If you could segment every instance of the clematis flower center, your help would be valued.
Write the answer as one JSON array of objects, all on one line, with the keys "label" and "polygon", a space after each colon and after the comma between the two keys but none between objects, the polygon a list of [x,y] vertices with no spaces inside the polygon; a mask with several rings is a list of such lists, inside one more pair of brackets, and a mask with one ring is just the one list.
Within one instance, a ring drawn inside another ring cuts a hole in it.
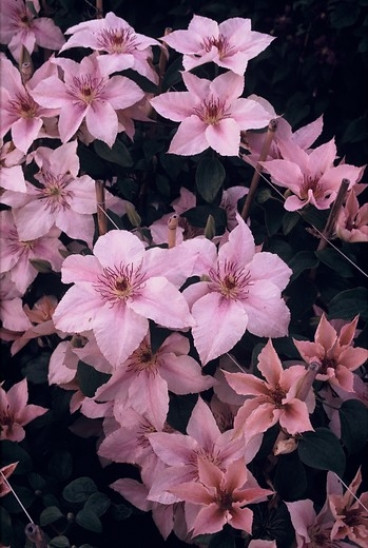
[{"label": "clematis flower center", "polygon": [[131,264],[127,265],[121,265],[117,266],[104,268],[102,274],[98,276],[98,281],[94,285],[95,290],[102,296],[103,300],[109,303],[113,306],[140,294],[140,288],[144,285],[145,276],[141,272],[140,266],[137,267]]},{"label": "clematis flower center", "polygon": [[128,369],[137,373],[138,374],[143,371],[146,371],[155,374],[157,371],[157,355],[152,353],[151,347],[146,343],[141,343],[140,347],[134,351],[131,358],[131,362],[128,367]]},{"label": "clematis flower center", "polygon": [[316,199],[324,197],[324,193],[323,188],[319,185],[320,177],[309,175],[304,175],[304,183],[301,188],[300,197],[303,199],[307,199],[309,190],[311,190],[313,194]]},{"label": "clematis flower center", "polygon": [[208,53],[212,47],[217,47],[220,59],[230,55],[234,52],[234,47],[231,46],[229,41],[226,37],[221,34],[216,39],[214,36],[206,38],[203,42],[203,47]]},{"label": "clematis flower center", "polygon": [[223,510],[231,510],[233,506],[233,500],[232,493],[226,492],[228,491],[217,490],[216,501],[219,507]]},{"label": "clematis flower center", "polygon": [[286,391],[281,388],[280,386],[276,386],[275,390],[271,390],[270,395],[277,409],[283,407],[283,399],[284,399],[286,395]]},{"label": "clematis flower center", "polygon": [[329,358],[326,356],[322,361],[321,367],[318,373],[321,374],[327,374],[328,367],[329,368],[336,369],[336,362],[333,358]]},{"label": "clematis flower center", "polygon": [[102,90],[105,84],[105,79],[103,78],[92,77],[91,75],[85,75],[78,77],[73,77],[73,83],[71,87],[69,87],[69,92],[75,97],[82,101],[88,105],[92,103],[96,100],[100,98]]},{"label": "clematis flower center", "polygon": [[16,100],[10,101],[10,105],[12,109],[18,116],[22,118],[27,119],[33,118],[37,116],[39,107],[35,101],[31,97],[28,93],[20,93],[16,95]]},{"label": "clematis flower center", "polygon": [[251,277],[249,271],[245,271],[245,270],[236,266],[234,262],[226,260],[223,264],[221,264],[215,269],[211,269],[209,272],[209,277],[212,283],[210,285],[210,289],[219,293],[228,299],[246,299],[249,293],[249,289],[248,288],[251,283]]},{"label": "clematis flower center", "polygon": [[317,526],[308,529],[308,534],[311,540],[311,545],[310,543],[311,548],[318,548],[322,547],[329,548],[334,548],[335,544],[330,538],[330,529],[322,530]]},{"label": "clematis flower center", "polygon": [[214,125],[224,118],[229,118],[231,114],[228,108],[227,110],[224,102],[220,100],[212,95],[208,99],[204,100],[202,104],[194,108],[193,112],[204,122],[207,124]]},{"label": "clematis flower center", "polygon": [[118,28],[113,29],[105,29],[100,32],[97,37],[98,48],[112,54],[115,53],[132,53],[136,48],[136,43],[137,41],[135,33],[131,29]]}]

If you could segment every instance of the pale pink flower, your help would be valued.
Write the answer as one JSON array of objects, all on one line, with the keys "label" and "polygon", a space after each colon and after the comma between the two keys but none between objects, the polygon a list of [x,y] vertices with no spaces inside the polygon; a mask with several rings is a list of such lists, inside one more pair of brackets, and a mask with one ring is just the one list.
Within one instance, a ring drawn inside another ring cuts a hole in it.
[{"label": "pale pink flower", "polygon": [[233,440],[233,430],[221,432],[208,405],[199,397],[186,427],[187,435],[178,432],[170,433],[161,432],[150,435],[149,439],[154,451],[167,467],[155,480],[152,485],[149,496],[150,500],[154,500],[163,503],[171,503],[179,500],[173,494],[168,492],[173,486],[189,481],[197,481],[199,461],[208,461],[216,464],[220,469],[225,470],[231,462],[245,456],[248,463],[254,455],[249,456],[248,449],[244,447],[242,440]]},{"label": "pale pink flower", "polygon": [[313,430],[308,414],[314,410],[314,395],[310,392],[305,403],[298,398],[298,389],[302,380],[306,374],[306,367],[296,365],[284,370],[277,354],[270,339],[267,344],[259,354],[257,367],[264,377],[265,381],[248,373],[233,373],[223,372],[229,384],[237,393],[251,397],[245,401],[235,417],[234,426],[236,432],[245,434],[250,438],[254,435],[266,431],[278,422],[282,428],[292,435],[307,431]]},{"label": "pale pink flower", "polygon": [[41,130],[43,125],[43,118],[54,117],[58,111],[53,108],[44,107],[34,100],[32,96],[32,91],[38,84],[43,85],[43,80],[51,77],[56,74],[57,70],[56,66],[49,62],[44,63],[34,74],[30,80],[24,85],[21,80],[21,75],[17,68],[6,58],[0,58],[0,69],[2,73],[0,92],[1,113],[0,122],[0,138],[4,137],[6,133],[10,130],[14,144],[21,152],[26,153],[34,140],[40,137]]},{"label": "pale pink flower", "polygon": [[126,69],[133,69],[153,82],[158,84],[158,77],[157,72],[153,69],[152,64],[153,59],[151,46],[156,45],[160,45],[158,41],[154,39],[135,32],[135,30],[123,19],[118,17],[112,12],[108,12],[104,18],[80,23],[69,28],[65,34],[73,34],[60,50],[61,52],[74,47],[81,47],[90,48],[99,52],[107,52],[99,58],[101,63],[107,66],[110,73],[115,72],[119,72]]},{"label": "pale pink flower", "polygon": [[[92,248],[95,225],[92,214],[97,212],[95,183],[87,174],[78,178],[79,166],[79,159],[77,155],[77,141],[75,140],[53,150],[45,147],[38,148],[34,157],[40,171],[33,176],[39,182],[38,186],[27,184],[26,204],[14,210],[14,216],[20,238],[31,240],[44,236],[54,225],[71,238],[83,240]],[[6,203],[15,206],[10,197]]]},{"label": "pale pink flower", "polygon": [[36,45],[53,50],[58,50],[63,44],[65,40],[59,27],[56,26],[52,19],[43,17],[37,18],[33,12],[27,6],[28,2],[21,0],[2,0],[1,7],[2,12],[0,20],[0,42],[7,45],[13,56],[18,62],[20,58],[22,46],[24,46],[30,55],[32,54]]},{"label": "pale pink flower", "polygon": [[43,237],[32,240],[20,240],[14,221],[12,211],[0,211],[0,267],[1,273],[10,272],[10,278],[14,282],[17,289],[23,294],[39,273],[30,261],[35,260],[47,261],[55,272],[59,272],[63,261],[60,251],[67,251],[58,238],[60,234],[60,230],[53,228]]},{"label": "pale pink flower", "polygon": [[62,279],[64,283],[75,283],[61,300],[55,312],[54,319],[57,328],[67,332],[81,332],[93,329],[97,343],[102,353],[114,367],[118,367],[136,350],[148,331],[148,318],[166,327],[177,329],[191,327],[192,321],[187,304],[181,293],[162,275],[154,274],[165,267],[165,258],[161,252],[158,256],[159,264],[154,259],[150,251],[145,252],[144,244],[134,235],[126,231],[113,230],[98,239],[94,247],[94,256],[71,255],[65,259],[62,271]]},{"label": "pale pink flower", "polygon": [[229,464],[225,472],[207,460],[198,460],[198,481],[187,482],[169,489],[180,499],[198,506],[194,520],[186,518],[189,531],[193,531],[193,537],[202,534],[210,534],[221,530],[226,523],[233,527],[251,533],[253,518],[253,512],[244,506],[254,503],[264,501],[268,495],[272,495],[273,491],[261,488],[252,481],[250,486],[248,472],[243,460],[240,459]]},{"label": "pale pink flower", "polygon": [[361,493],[358,498],[356,495],[362,480],[361,468],[359,468],[349,487],[344,494],[338,494],[332,493],[328,494],[328,498],[329,504],[334,520],[333,526],[331,532],[331,540],[334,541],[348,539],[362,548],[366,548],[368,541],[368,492]]},{"label": "pale pink flower", "polygon": [[214,383],[213,377],[202,375],[200,365],[189,355],[190,345],[189,340],[178,333],[173,333],[167,337],[156,351],[152,351],[150,336],[146,335],[140,345],[126,361],[120,365],[106,384],[99,388],[96,394],[96,399],[100,401],[114,401],[123,406],[134,408],[138,413],[145,413],[148,409],[153,415],[162,408],[162,412],[168,412],[169,404],[169,391],[181,395],[191,393],[197,393],[209,389]]},{"label": "pale pink flower", "polygon": [[195,324],[192,330],[195,345],[203,365],[230,350],[231,350],[247,330],[258,336],[271,337],[279,337],[287,334],[290,314],[280,292],[287,286],[291,273],[289,267],[275,254],[264,252],[255,253],[254,239],[246,223],[238,216],[238,226],[231,231],[228,241],[221,246],[217,258],[216,246],[206,239],[207,251],[203,259],[203,273],[208,281],[201,281],[191,285],[183,292],[191,306]]},{"label": "pale pink flower", "polygon": [[21,165],[20,165],[24,157],[24,153],[15,148],[13,143],[10,141],[1,145],[0,156],[0,187],[4,189],[20,192],[26,192],[26,186],[23,171]]},{"label": "pale pink flower", "polygon": [[11,489],[6,481],[9,478],[16,468],[19,462],[15,462],[1,468],[0,471],[0,498],[6,495],[11,492]]},{"label": "pale pink flower", "polygon": [[299,210],[306,205],[310,204],[321,210],[328,209],[335,199],[343,178],[350,180],[350,188],[360,180],[364,168],[342,163],[337,166],[333,165],[336,158],[336,146],[333,138],[332,140],[308,152],[304,150],[298,145],[290,141],[286,143],[280,142],[279,149],[283,158],[261,162],[262,167],[270,174],[274,183],[291,191],[293,195],[286,198],[285,209],[289,211]]},{"label": "pale pink flower", "polygon": [[37,405],[31,404],[27,404],[28,398],[28,391],[27,380],[25,379],[12,386],[7,392],[0,385],[0,440],[21,441],[25,438],[25,432],[23,427],[36,418],[47,412],[47,409]]},{"label": "pale pink flower", "polygon": [[228,19],[219,24],[215,21],[206,17],[194,15],[187,30],[177,30],[161,38],[164,42],[177,51],[183,54],[183,67],[188,71],[205,63],[212,61],[219,66],[230,70],[237,74],[242,76],[246,70],[248,61],[267,48],[274,39],[272,36],[251,30],[251,20],[237,17]]},{"label": "pale pink flower", "polygon": [[88,130],[94,137],[107,143],[111,148],[114,143],[118,132],[118,119],[116,111],[131,106],[143,98],[144,93],[134,81],[122,76],[114,76],[109,78],[109,68],[98,62],[97,55],[93,54],[82,59],[80,64],[69,59],[59,58],[53,60],[63,71],[64,82],[55,76],[47,78],[32,91],[33,98],[43,106],[47,108],[59,109],[59,131],[62,142],[70,140],[79,128],[84,119]]},{"label": "pale pink flower", "polygon": [[193,74],[184,72],[182,76],[188,92],[167,92],[151,100],[151,104],[160,115],[180,123],[179,127],[172,141],[168,152],[180,155],[193,155],[198,154],[210,147],[221,155],[228,156],[238,156],[240,143],[240,131],[250,129],[259,129],[265,127],[274,116],[274,112],[271,106],[266,108],[261,100],[240,98],[244,87],[244,78],[231,72],[227,72],[217,77],[212,81],[199,78]]},{"label": "pale pink flower", "polygon": [[360,207],[354,187],[349,193],[345,206],[341,208],[337,217],[335,227],[335,232],[336,236],[343,240],[351,243],[358,242],[368,242],[368,204],[364,204]]},{"label": "pale pink flower", "polygon": [[368,352],[366,349],[353,347],[353,341],[359,317],[358,315],[349,323],[344,325],[338,334],[323,313],[320,320],[315,335],[315,342],[292,340],[303,359],[308,363],[316,362],[321,366],[315,379],[329,382],[332,387],[340,387],[349,392],[353,392],[354,376],[353,371],[359,368],[368,358]]}]

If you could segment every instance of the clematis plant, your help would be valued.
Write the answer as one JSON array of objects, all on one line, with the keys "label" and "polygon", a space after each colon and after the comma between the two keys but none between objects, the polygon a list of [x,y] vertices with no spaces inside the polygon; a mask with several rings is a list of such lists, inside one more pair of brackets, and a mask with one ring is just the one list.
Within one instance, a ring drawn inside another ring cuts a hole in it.
[{"label": "clematis plant", "polygon": [[151,104],[160,115],[180,123],[179,127],[172,141],[168,153],[180,155],[189,155],[198,154],[210,147],[223,156],[237,156],[239,152],[240,140],[240,132],[249,129],[259,129],[267,126],[270,120],[276,116],[270,104],[265,107],[264,101],[260,101],[255,97],[246,99],[240,98],[244,87],[244,78],[231,72],[227,72],[219,76],[212,81],[184,72],[182,76],[188,92],[168,92],[152,99]]}]

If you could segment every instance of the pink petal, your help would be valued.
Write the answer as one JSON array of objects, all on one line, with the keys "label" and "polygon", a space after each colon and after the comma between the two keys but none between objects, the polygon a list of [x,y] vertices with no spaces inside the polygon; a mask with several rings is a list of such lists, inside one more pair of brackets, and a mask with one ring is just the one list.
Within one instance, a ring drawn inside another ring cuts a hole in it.
[{"label": "pink petal", "polygon": [[223,373],[228,383],[233,389],[237,394],[248,395],[253,395],[257,396],[261,395],[268,396],[269,390],[264,381],[253,375],[248,373],[230,373],[223,370]]},{"label": "pink petal", "polygon": [[258,356],[258,361],[257,368],[262,374],[270,385],[275,388],[279,385],[283,370],[281,362],[274,348],[271,340],[269,340]]},{"label": "pink petal", "polygon": [[239,75],[232,72],[225,72],[213,80],[210,85],[210,89],[215,92],[218,97],[227,104],[230,104],[242,94],[244,87],[244,77]]},{"label": "pink petal", "polygon": [[168,152],[173,154],[189,156],[198,154],[208,148],[209,144],[206,135],[206,131],[207,125],[195,115],[192,115],[188,118],[187,118],[180,124],[178,129],[171,142],[170,147]]},{"label": "pink petal", "polygon": [[253,281],[253,285],[250,286],[248,298],[243,303],[244,307],[249,318],[248,330],[255,335],[263,337],[281,337],[287,335],[290,318],[290,312],[275,285],[268,281],[264,280]]},{"label": "pink petal", "polygon": [[132,263],[132,259],[143,254],[144,250],[144,244],[133,234],[124,230],[111,230],[106,234],[99,237],[94,247],[94,253],[103,267],[111,267],[115,265],[128,264]]},{"label": "pink petal", "polygon": [[221,155],[226,156],[238,156],[240,143],[240,128],[238,124],[234,119],[229,118],[225,118],[214,124],[208,125],[205,135],[209,145],[212,148]]},{"label": "pink petal", "polygon": [[63,143],[71,139],[77,131],[86,115],[89,106],[81,101],[76,102],[70,102],[62,108],[60,114],[58,127],[60,135],[60,138]]},{"label": "pink petal", "polygon": [[235,265],[244,266],[248,265],[253,260],[255,249],[254,238],[249,228],[239,215],[237,217],[238,225],[231,231],[227,242],[221,246],[218,254],[219,262],[226,261],[235,263]]},{"label": "pink petal", "polygon": [[86,111],[86,125],[89,132],[96,138],[105,142],[108,146],[112,147],[116,139],[118,131],[118,120],[116,112],[110,103],[106,101],[95,100]]},{"label": "pink petal", "polygon": [[101,300],[99,295],[95,296],[81,287],[73,286],[67,292],[58,304],[53,316],[56,328],[64,332],[77,333],[90,330],[93,325],[95,317],[100,313],[101,305]]},{"label": "pink petal", "polygon": [[148,491],[147,487],[143,484],[135,480],[128,478],[123,478],[117,480],[110,485],[111,488],[118,492],[128,501],[136,507],[143,511],[149,511],[152,507],[152,503],[146,499]]},{"label": "pink petal", "polygon": [[170,466],[181,467],[191,462],[193,454],[197,447],[197,443],[191,437],[176,433],[170,433],[158,432],[149,435],[149,441],[151,444],[154,451],[163,462]]},{"label": "pink petal", "polygon": [[212,377],[208,375],[204,376],[201,372],[201,368],[197,362],[190,356],[179,356],[171,357],[169,355],[160,357],[160,375],[167,381],[169,390],[173,393],[183,395],[181,394],[198,393],[208,389],[213,386],[214,382]]},{"label": "pink petal", "polygon": [[175,50],[183,54],[194,54],[202,49],[202,38],[197,33],[184,30],[176,30],[165,36],[162,39],[165,43]]},{"label": "pink petal", "polygon": [[213,446],[220,435],[220,431],[217,425],[214,417],[208,405],[199,397],[193,410],[187,426],[187,434],[196,440],[200,446],[208,451],[212,451]]},{"label": "pink petal", "polygon": [[253,517],[253,513],[250,509],[246,508],[233,508],[231,511],[231,518],[228,524],[237,529],[243,530],[251,534],[252,530]]},{"label": "pink petal", "polygon": [[199,511],[197,517],[194,522],[193,529],[193,536],[201,534],[207,534],[214,533],[221,530],[226,522],[226,511],[219,508],[216,503],[212,503],[207,506]]},{"label": "pink petal", "polygon": [[139,290],[138,294],[134,295],[132,299],[127,301],[127,306],[136,313],[146,317],[152,319],[159,324],[169,328],[178,329],[189,327],[192,325],[192,318],[189,312],[189,308],[185,299],[181,293],[169,282],[164,277],[155,277],[147,279]]},{"label": "pink petal", "polygon": [[25,153],[26,153],[33,142],[38,136],[40,129],[42,125],[42,120],[39,118],[21,118],[16,121],[12,126],[12,136],[15,146],[20,150]]},{"label": "pink petal", "polygon": [[302,432],[314,430],[309,419],[309,415],[306,404],[298,399],[294,399],[286,404],[283,409],[281,413],[279,421],[281,426],[288,432],[292,435],[295,435]]},{"label": "pink petal", "polygon": [[263,252],[255,254],[249,269],[251,277],[251,279],[267,279],[277,286],[282,291],[286,287],[289,282],[292,271],[280,257],[274,253]]},{"label": "pink petal", "polygon": [[166,92],[166,93],[154,98],[150,100],[151,104],[160,115],[173,121],[180,122],[192,115],[195,102],[192,95],[188,92]]},{"label": "pink petal", "polygon": [[327,351],[331,349],[335,343],[337,339],[337,335],[336,331],[326,318],[325,314],[322,314],[319,324],[315,333],[315,341],[319,344]]},{"label": "pink petal", "polygon": [[[232,349],[236,343],[240,340],[246,329],[248,324],[248,316],[242,305],[234,299],[227,299],[219,293],[211,292],[194,303],[192,310],[192,314],[195,321],[195,325],[192,330],[195,346],[198,352],[203,365]],[[217,337],[212,337],[215,332]]]}]

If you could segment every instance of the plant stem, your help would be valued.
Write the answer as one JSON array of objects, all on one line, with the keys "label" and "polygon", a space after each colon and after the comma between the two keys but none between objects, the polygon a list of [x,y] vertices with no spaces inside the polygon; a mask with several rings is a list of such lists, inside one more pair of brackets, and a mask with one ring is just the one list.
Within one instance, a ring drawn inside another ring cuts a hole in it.
[{"label": "plant stem", "polygon": [[97,19],[102,19],[103,17],[103,0],[96,0],[96,15]]},{"label": "plant stem", "polygon": [[27,49],[26,49],[24,45],[22,45],[19,63],[19,70],[21,74],[22,83],[25,84],[32,77],[33,73],[33,64],[32,59]]},{"label": "plant stem", "polygon": [[177,214],[173,214],[169,219],[168,224],[168,247],[171,248],[175,247],[176,243],[176,232],[178,225],[178,223],[179,219]]},{"label": "plant stem", "polygon": [[334,232],[336,220],[340,210],[344,202],[348,189],[350,183],[348,179],[342,179],[342,181],[337,195],[330,212],[328,219],[317,248],[317,251],[320,251],[326,248],[328,241],[327,241]]},{"label": "plant stem", "polygon": [[257,189],[260,177],[260,162],[264,161],[267,157],[275,132],[277,128],[277,121],[274,119],[270,121],[261,152],[259,158],[255,167],[255,170],[250,186],[241,214],[242,217],[245,221],[249,215],[250,208],[255,194]]}]

